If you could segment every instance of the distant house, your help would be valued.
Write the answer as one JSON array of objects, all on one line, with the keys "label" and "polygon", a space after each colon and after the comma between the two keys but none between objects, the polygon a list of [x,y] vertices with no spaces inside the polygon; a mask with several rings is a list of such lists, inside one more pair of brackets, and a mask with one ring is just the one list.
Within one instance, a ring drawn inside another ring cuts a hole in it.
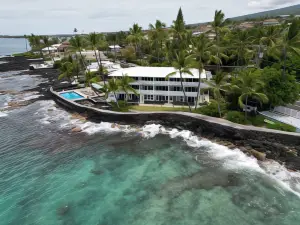
[{"label": "distant house", "polygon": [[69,47],[70,47],[70,43],[66,41],[64,42],[61,44],[60,44],[58,48],[57,48],[59,52],[66,52]]},{"label": "distant house", "polygon": [[110,46],[109,47],[110,51],[112,52],[116,51],[114,52],[120,52],[121,48],[119,45],[112,45]]},{"label": "distant house", "polygon": [[244,30],[250,29],[254,27],[254,23],[252,22],[244,22],[240,24],[236,27],[239,29]]},{"label": "distant house", "polygon": [[276,19],[268,19],[263,21],[263,26],[275,26],[280,24],[278,20]]},{"label": "distant house", "polygon": [[57,51],[57,48],[50,46],[48,47],[46,47],[42,49],[42,52],[47,53],[52,53]]},{"label": "distant house", "polygon": [[201,26],[193,30],[192,33],[193,36],[198,36],[205,33],[208,37],[209,39],[213,39],[215,38],[215,34],[211,25],[201,25]]}]

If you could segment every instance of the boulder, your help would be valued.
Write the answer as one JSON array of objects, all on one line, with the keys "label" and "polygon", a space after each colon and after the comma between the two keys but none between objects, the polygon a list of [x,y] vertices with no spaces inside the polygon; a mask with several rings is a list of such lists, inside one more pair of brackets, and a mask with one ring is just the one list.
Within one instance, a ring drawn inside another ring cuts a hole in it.
[{"label": "boulder", "polygon": [[79,127],[76,127],[71,130],[73,133],[80,132],[83,130]]},{"label": "boulder", "polygon": [[250,151],[251,153],[257,160],[264,161],[266,160],[266,154],[255,150],[253,149]]}]

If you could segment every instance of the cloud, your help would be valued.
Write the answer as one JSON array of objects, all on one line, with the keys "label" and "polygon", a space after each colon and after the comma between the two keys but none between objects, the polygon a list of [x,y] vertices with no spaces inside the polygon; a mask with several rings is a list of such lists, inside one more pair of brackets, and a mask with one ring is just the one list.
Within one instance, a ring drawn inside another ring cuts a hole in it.
[{"label": "cloud", "polygon": [[230,0],[212,0],[208,1],[190,0],[187,1],[179,0],[116,0],[112,1],[98,0],[50,0],[1,0],[1,5],[0,12],[1,34],[23,34],[28,33],[45,34],[72,33],[74,26],[81,31],[90,32],[94,31],[99,32],[126,30],[135,22],[144,28],[148,27],[149,23],[154,23],[157,18],[170,25],[176,17],[179,7],[182,7],[183,12],[186,23],[195,23],[212,21],[215,9],[221,10],[225,13],[226,17],[231,17],[243,15],[256,12],[263,7],[274,7],[274,5],[289,4],[295,4],[296,0]]},{"label": "cloud", "polygon": [[267,9],[276,8],[287,5],[291,5],[294,4],[299,3],[299,0],[248,0],[248,6],[254,8]]}]

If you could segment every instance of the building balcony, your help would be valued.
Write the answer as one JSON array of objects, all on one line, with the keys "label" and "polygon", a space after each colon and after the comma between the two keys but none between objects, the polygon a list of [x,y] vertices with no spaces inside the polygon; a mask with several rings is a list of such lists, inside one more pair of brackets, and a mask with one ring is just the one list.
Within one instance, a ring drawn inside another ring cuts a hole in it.
[{"label": "building balcony", "polygon": [[[181,82],[171,81],[144,81],[140,80],[138,81],[132,82],[131,85],[136,85],[153,86],[181,86]],[[198,82],[183,82],[183,86],[186,87],[198,87]],[[207,88],[210,87],[206,84],[201,82],[201,88]]]}]

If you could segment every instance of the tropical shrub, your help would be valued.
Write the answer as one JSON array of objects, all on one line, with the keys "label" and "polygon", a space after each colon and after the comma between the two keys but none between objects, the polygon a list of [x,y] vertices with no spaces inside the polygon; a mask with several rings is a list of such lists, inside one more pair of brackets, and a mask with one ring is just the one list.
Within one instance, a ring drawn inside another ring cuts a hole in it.
[{"label": "tropical shrub", "polygon": [[226,119],[232,122],[240,124],[247,124],[247,119],[246,121],[245,116],[242,112],[236,111],[229,111],[226,115]]},{"label": "tropical shrub", "polygon": [[295,76],[286,73],[285,77],[283,77],[281,71],[274,68],[267,67],[262,70],[261,75],[261,79],[264,83],[264,88],[260,91],[263,91],[267,96],[271,105],[276,106],[288,104],[292,104],[299,99],[300,89],[299,85],[296,81]]},{"label": "tropical shrub", "polygon": [[[215,117],[219,117],[218,104],[216,101],[212,100],[208,105],[204,106],[201,107],[195,110],[196,113],[203,114],[209,116]],[[224,103],[220,103],[220,108],[222,113],[225,113],[226,111],[226,104]]]},{"label": "tropical shrub", "polygon": [[111,102],[112,108],[113,111],[124,112],[128,112],[130,107],[129,106],[125,101],[120,100],[118,101],[119,107],[118,106],[115,102]]}]

